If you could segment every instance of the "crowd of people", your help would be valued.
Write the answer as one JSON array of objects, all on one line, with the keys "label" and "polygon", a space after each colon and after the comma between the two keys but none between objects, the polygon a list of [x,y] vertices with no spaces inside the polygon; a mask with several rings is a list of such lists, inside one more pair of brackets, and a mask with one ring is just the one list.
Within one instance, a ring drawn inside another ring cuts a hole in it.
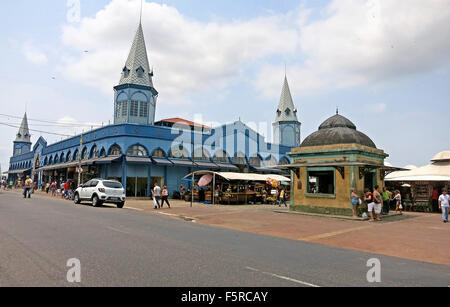
[{"label": "crowd of people", "polygon": [[[383,187],[381,192],[379,186],[375,186],[373,191],[367,188],[365,188],[364,195],[361,199],[354,188],[351,192],[351,207],[354,218],[358,218],[358,209],[362,209],[362,205],[365,204],[370,218],[369,219],[370,222],[378,221],[382,221],[381,216],[389,214],[390,210],[394,210],[398,214],[402,215],[404,210],[413,211],[413,203],[410,198],[410,194],[406,195],[406,199],[402,199],[401,191],[397,190],[391,192],[387,187]],[[443,188],[441,196],[436,197],[436,201],[439,209],[442,213],[443,220],[446,224],[448,221],[449,196],[447,190]],[[363,217],[364,213],[361,214]],[[434,201],[434,194],[433,199]]]}]

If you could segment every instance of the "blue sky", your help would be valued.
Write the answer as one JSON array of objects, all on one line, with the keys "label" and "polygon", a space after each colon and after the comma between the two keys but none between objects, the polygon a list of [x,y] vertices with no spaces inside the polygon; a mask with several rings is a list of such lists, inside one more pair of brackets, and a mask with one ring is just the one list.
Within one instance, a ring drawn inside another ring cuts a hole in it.
[{"label": "blue sky", "polygon": [[[155,70],[154,84],[160,93],[156,119],[169,117],[202,118],[205,122],[225,123],[241,119],[269,129],[264,134],[269,135],[282,87],[285,62],[289,82],[302,126],[302,139],[317,129],[321,122],[334,114],[336,107],[390,155],[389,162],[399,166],[409,164],[426,165],[436,152],[450,149],[449,135],[450,53],[450,0],[405,0],[265,1],[257,0],[235,1],[179,0],[144,2],[143,25],[150,61]],[[0,21],[2,46],[0,56],[3,60],[0,76],[1,113],[21,117],[26,109],[29,117],[79,125],[76,129],[47,126],[33,121],[29,122],[31,128],[71,135],[92,125],[113,120],[113,86],[117,84],[138,23],[140,0],[80,0],[80,21],[71,21],[66,17],[74,2],[55,0],[40,1],[36,4],[26,0],[0,1],[0,10],[6,13]],[[1,125],[0,160],[2,171],[6,169],[17,129]],[[19,124],[21,119],[0,116],[0,123]],[[53,142],[62,137],[42,134],[48,141]],[[41,133],[33,132],[32,141],[36,141]]]}]

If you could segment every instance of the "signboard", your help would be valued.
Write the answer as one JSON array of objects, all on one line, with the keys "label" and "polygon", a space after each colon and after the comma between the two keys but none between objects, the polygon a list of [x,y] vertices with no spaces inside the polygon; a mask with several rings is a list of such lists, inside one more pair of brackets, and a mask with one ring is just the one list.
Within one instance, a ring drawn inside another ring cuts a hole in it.
[{"label": "signboard", "polygon": [[76,172],[80,174],[83,173],[83,168],[81,167],[77,167],[76,170]]}]

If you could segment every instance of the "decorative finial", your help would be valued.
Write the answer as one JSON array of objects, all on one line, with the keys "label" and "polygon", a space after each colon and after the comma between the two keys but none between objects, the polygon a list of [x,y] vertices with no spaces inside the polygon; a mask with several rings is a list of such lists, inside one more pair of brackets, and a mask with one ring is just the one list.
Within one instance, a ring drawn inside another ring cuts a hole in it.
[{"label": "decorative finial", "polygon": [[142,18],[143,4],[143,0],[141,0],[140,16],[140,23],[141,25]]},{"label": "decorative finial", "polygon": [[337,106],[336,108],[336,114],[338,115],[339,114],[339,110]]}]

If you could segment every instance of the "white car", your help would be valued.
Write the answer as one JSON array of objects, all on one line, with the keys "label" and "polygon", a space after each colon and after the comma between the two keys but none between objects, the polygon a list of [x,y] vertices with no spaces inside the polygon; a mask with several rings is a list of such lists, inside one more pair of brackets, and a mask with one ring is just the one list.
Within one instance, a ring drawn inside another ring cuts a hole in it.
[{"label": "white car", "polygon": [[109,203],[116,204],[118,208],[123,208],[125,203],[126,197],[125,191],[121,183],[117,181],[101,179],[92,179],[75,190],[74,195],[74,203],[79,204],[83,201],[91,201],[93,206],[96,207],[101,205],[104,203]]}]

